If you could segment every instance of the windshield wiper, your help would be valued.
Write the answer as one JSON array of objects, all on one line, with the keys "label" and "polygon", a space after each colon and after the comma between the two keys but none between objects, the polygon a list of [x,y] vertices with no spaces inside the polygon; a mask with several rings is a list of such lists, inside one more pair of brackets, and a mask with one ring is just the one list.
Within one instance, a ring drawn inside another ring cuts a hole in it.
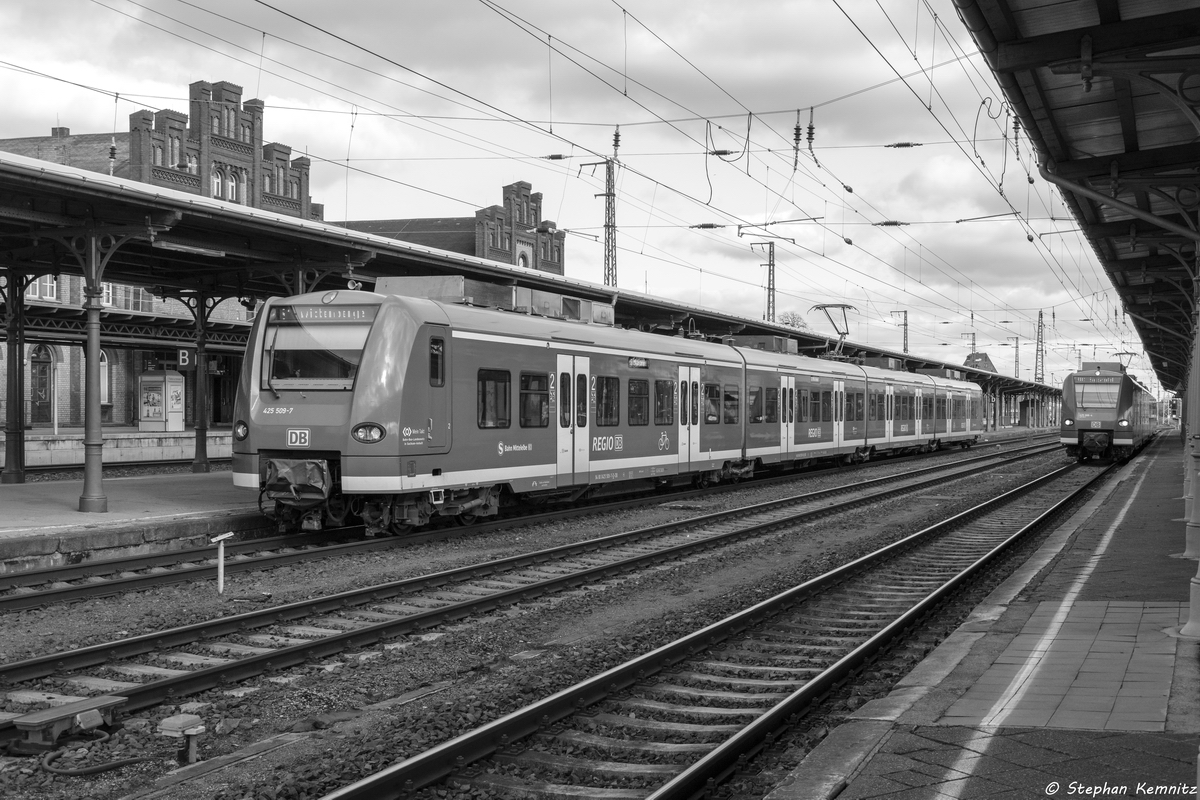
[{"label": "windshield wiper", "polygon": [[280,393],[274,386],[273,381],[274,359],[275,348],[278,336],[279,328],[276,327],[270,348],[268,352],[267,377],[268,387],[273,393],[276,400],[280,399]]}]

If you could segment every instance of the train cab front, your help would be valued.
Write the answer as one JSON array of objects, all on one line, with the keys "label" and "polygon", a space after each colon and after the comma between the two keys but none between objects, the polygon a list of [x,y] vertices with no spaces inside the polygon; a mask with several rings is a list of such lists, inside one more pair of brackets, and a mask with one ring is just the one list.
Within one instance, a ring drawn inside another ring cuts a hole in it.
[{"label": "train cab front", "polygon": [[[276,521],[281,531],[317,529],[344,524],[350,508],[341,491],[341,461],[353,400],[353,390],[367,337],[378,309],[378,303],[338,301],[338,291],[317,295],[268,301],[248,345],[237,399],[233,440],[234,485],[258,490],[260,509]],[[370,298],[366,293],[345,292],[339,294]]]},{"label": "train cab front", "polygon": [[1123,374],[1097,370],[1093,372],[1071,375],[1064,384],[1064,406],[1060,440],[1067,450],[1068,455],[1081,461],[1120,457],[1121,447],[1129,437],[1129,421],[1120,408],[1121,384]]}]

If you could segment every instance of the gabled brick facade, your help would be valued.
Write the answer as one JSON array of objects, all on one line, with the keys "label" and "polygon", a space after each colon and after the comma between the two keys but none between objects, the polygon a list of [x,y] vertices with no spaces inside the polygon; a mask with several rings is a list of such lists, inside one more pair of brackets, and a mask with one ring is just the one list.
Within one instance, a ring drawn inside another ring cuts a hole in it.
[{"label": "gabled brick facade", "polygon": [[382,220],[356,220],[337,223],[350,229],[496,261],[563,275],[565,262],[565,232],[557,229],[553,221],[542,219],[542,194],[532,192],[529,182],[520,181],[503,188],[503,204],[480,209],[473,218],[425,218]]},{"label": "gabled brick facade", "polygon": [[189,115],[173,110],[141,110],[130,115],[129,132],[113,134],[71,134],[67,127],[53,127],[50,136],[0,140],[0,150],[266,210],[303,219],[323,220],[323,205],[310,202],[310,160],[306,157],[293,158],[290,146],[264,141],[264,103],[257,99],[242,101],[242,88],[231,83],[198,81],[189,87]]}]

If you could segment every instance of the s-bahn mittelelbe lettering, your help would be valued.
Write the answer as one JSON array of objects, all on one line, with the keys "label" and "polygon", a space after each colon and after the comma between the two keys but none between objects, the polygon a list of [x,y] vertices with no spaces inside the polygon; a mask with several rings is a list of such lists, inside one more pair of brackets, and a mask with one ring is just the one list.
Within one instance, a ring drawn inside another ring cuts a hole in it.
[{"label": "s-bahn mittelelbe lettering", "polygon": [[270,310],[269,321],[279,323],[319,323],[368,322],[375,319],[378,307],[373,305],[340,306],[292,305],[290,306],[273,306]]}]

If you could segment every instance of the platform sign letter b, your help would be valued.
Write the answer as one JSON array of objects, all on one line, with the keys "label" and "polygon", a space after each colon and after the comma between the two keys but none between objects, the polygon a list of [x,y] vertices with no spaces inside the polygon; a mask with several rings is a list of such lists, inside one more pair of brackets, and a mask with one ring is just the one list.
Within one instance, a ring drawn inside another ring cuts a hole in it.
[{"label": "platform sign letter b", "polygon": [[196,367],[195,349],[191,348],[181,348],[177,348],[177,362],[179,371],[193,371]]}]

